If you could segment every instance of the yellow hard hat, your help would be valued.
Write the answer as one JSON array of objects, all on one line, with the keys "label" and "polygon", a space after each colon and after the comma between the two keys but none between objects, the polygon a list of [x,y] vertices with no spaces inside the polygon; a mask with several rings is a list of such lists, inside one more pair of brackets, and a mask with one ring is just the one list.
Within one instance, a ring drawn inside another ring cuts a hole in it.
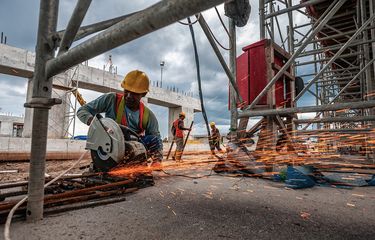
[{"label": "yellow hard hat", "polygon": [[215,122],[210,122],[210,126],[215,126]]},{"label": "yellow hard hat", "polygon": [[121,84],[121,87],[131,92],[138,93],[145,93],[149,92],[149,79],[147,75],[143,72],[138,70],[133,70],[127,74]]},{"label": "yellow hard hat", "polygon": [[186,117],[186,114],[183,112],[182,111],[179,115],[179,117],[184,116],[182,117]]}]

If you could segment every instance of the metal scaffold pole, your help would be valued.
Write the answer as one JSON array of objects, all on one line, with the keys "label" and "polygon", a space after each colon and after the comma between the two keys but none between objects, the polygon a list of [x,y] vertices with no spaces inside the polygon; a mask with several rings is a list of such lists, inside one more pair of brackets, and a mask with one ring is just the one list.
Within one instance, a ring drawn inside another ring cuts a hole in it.
[{"label": "metal scaffold pole", "polygon": [[[232,75],[232,76],[236,76],[236,28],[235,23],[233,19],[229,18],[229,29],[230,39],[229,37],[230,45],[229,43],[230,49],[230,57],[229,55],[230,68]],[[233,86],[231,84],[230,86],[230,101],[231,107],[230,105],[231,116],[230,129],[234,132],[237,128],[238,122],[237,101],[236,92]]]},{"label": "metal scaffold pole", "polygon": [[45,69],[46,62],[54,57],[55,48],[54,41],[52,34],[56,31],[59,1],[41,0],[40,7],[38,33],[36,49],[36,53],[35,70],[33,80],[33,92],[31,101],[25,104],[26,107],[34,108],[32,135],[30,164],[28,190],[27,217],[28,221],[35,221],[43,218],[43,205],[44,193],[45,171],[45,162],[48,122],[48,115],[50,107],[59,102],[51,98],[52,90],[52,79],[47,77]]}]

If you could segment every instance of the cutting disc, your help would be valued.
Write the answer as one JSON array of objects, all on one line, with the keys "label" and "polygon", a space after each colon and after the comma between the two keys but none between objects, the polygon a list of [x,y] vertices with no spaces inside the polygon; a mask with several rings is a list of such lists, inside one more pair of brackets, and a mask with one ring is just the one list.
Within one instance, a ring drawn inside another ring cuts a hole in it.
[{"label": "cutting disc", "polygon": [[124,160],[125,150],[124,136],[118,124],[113,120],[109,118],[102,118],[100,119],[94,119],[90,126],[88,134],[88,138],[86,148],[91,149],[91,155],[95,168],[101,171],[108,171]]}]

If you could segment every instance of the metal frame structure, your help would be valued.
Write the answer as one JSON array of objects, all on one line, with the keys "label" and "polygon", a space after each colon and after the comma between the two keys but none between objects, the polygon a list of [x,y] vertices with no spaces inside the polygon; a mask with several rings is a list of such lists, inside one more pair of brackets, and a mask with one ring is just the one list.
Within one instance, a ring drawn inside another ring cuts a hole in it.
[{"label": "metal frame structure", "polygon": [[[260,32],[260,39],[268,37],[281,46],[291,54],[291,58],[275,75],[264,89],[247,108],[238,115],[241,120],[238,128],[241,130],[247,124],[248,116],[263,116],[268,122],[274,115],[273,125],[278,124],[281,131],[285,132],[291,138],[299,133],[289,131],[292,124],[297,131],[299,123],[295,113],[306,111],[318,112],[317,117],[306,123],[301,132],[305,132],[309,124],[316,124],[319,130],[334,131],[345,128],[351,131],[371,129],[374,113],[371,109],[375,106],[374,97],[374,77],[375,65],[373,60],[375,51],[374,0],[306,0],[294,5],[292,0],[259,0]],[[49,110],[53,105],[61,103],[60,99],[52,98],[52,77],[98,55],[192,15],[196,14],[225,2],[225,0],[163,0],[143,10],[81,28],[82,21],[92,0],[79,0],[65,31],[56,32],[59,1],[40,0],[40,9],[33,91],[32,98],[24,106],[34,108],[30,166],[30,175],[28,191],[27,219],[33,221],[43,218],[43,207],[48,116]],[[298,100],[307,93],[312,93],[318,106],[305,109],[294,107],[287,109],[254,110],[254,106],[271,88],[276,81],[290,66],[294,66],[295,74],[304,78],[312,77],[311,81],[306,81],[306,87],[292,100],[298,105]],[[230,33],[232,37],[232,51],[230,55],[230,68],[226,63],[207,28],[207,24],[201,15],[198,21],[230,81],[232,97],[236,96],[238,101],[242,102],[235,80],[235,25],[230,21]],[[309,21],[300,25],[295,25],[295,14],[304,14]],[[232,107],[231,128],[237,128],[237,109]],[[71,49],[72,43],[94,33],[99,33]],[[288,19],[285,27],[279,19],[284,14]],[[307,7],[315,7],[316,13],[302,10]],[[353,102],[348,110],[346,102]],[[355,123],[347,125],[344,121]],[[322,112],[323,118],[317,119]],[[315,85],[315,91],[309,88]],[[310,66],[306,71],[304,66]],[[58,48],[58,55],[54,56]]]},{"label": "metal frame structure", "polygon": [[[92,0],[78,0],[65,31],[56,32],[59,1],[40,0],[40,7],[36,54],[35,70],[33,78],[33,91],[31,100],[25,103],[25,107],[34,108],[31,149],[30,170],[28,189],[27,220],[34,221],[42,219],[43,215],[46,145],[47,141],[48,116],[49,110],[53,105],[61,104],[61,99],[52,98],[52,77],[93,57],[171,24],[177,21],[201,12],[225,2],[225,0],[163,0],[143,10],[120,17],[80,28],[82,21]],[[103,31],[71,49],[72,42],[99,31]],[[232,74],[231,81],[233,88],[237,88]],[[59,48],[58,54],[55,58],[55,52]]]},{"label": "metal frame structure", "polygon": [[[287,124],[293,124],[293,134],[297,135],[298,130],[305,131],[309,128],[330,130],[372,128],[374,121],[373,100],[375,96],[375,65],[374,61],[375,47],[375,29],[374,0],[305,0],[301,1],[283,0],[259,0],[260,39],[269,38],[289,52],[291,57],[274,77],[269,80],[268,84],[249,106],[246,110],[239,114],[239,118],[246,118],[250,116],[273,116],[274,121],[287,112],[291,118]],[[302,103],[301,98],[311,93],[310,99],[315,99],[316,107],[294,107],[290,109],[280,109],[258,110],[253,108],[263,96],[267,94],[286,69],[291,66],[295,67],[295,76],[304,78],[305,87],[293,100],[296,106]],[[297,113],[302,113],[306,108],[317,114],[313,119],[305,120],[297,120]],[[306,22],[296,24],[296,15],[306,17]],[[367,133],[362,131],[369,139],[372,131]],[[369,158],[375,156],[368,150]],[[351,108],[340,108],[346,105]],[[366,141],[367,146],[371,145]]]}]

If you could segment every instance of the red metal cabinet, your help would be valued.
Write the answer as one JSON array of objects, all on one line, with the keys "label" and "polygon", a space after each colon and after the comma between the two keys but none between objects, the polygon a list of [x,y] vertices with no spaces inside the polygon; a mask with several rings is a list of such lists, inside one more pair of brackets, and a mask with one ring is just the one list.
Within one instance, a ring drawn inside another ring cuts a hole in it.
[{"label": "red metal cabinet", "polygon": [[[237,74],[236,78],[240,93],[244,101],[250,104],[259,94],[278,71],[286,62],[291,55],[268,39],[264,39],[243,48],[244,53],[237,58]],[[275,84],[269,92],[268,97],[266,93],[258,103],[256,107],[274,108],[291,107],[292,93],[294,77],[292,69],[290,67],[285,74],[277,80]]]}]

